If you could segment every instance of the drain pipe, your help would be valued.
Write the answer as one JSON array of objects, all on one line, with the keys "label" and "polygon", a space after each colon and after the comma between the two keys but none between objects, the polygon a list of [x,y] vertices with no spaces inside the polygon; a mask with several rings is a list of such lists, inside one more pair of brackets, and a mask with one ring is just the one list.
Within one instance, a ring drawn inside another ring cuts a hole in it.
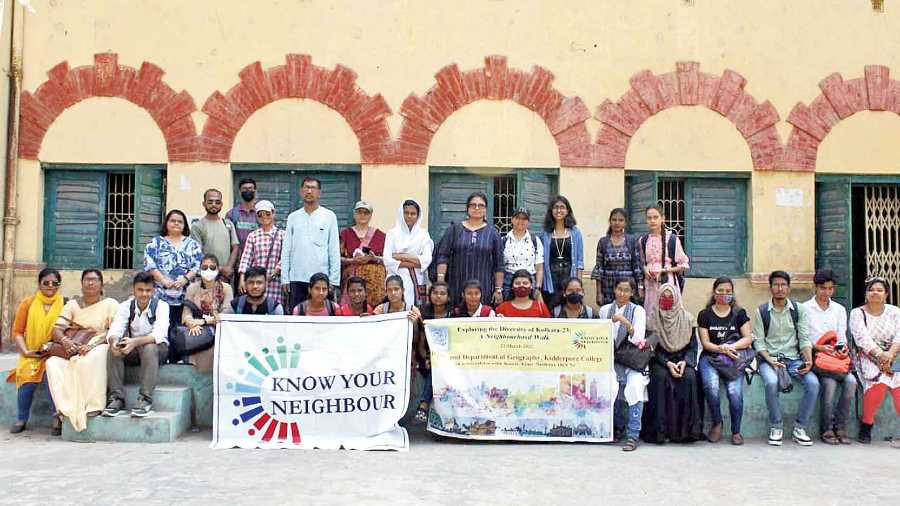
[{"label": "drain pipe", "polygon": [[[16,244],[16,230],[20,220],[17,215],[17,196],[16,183],[18,168],[19,125],[24,33],[24,9],[19,2],[10,2],[12,10],[10,26],[11,38],[9,68],[9,93],[8,128],[4,194],[5,210],[3,218],[3,248],[2,259],[4,263],[2,299],[0,297],[0,312],[2,312],[2,336],[11,341],[12,311],[12,301]],[[0,338],[0,351],[4,341]]]}]

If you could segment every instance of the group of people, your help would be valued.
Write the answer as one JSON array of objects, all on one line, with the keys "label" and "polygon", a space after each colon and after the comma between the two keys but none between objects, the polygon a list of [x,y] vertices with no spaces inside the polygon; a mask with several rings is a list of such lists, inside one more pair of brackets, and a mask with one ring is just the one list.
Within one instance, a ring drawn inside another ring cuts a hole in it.
[{"label": "group of people", "polygon": [[[615,374],[619,387],[614,412],[615,437],[627,452],[637,448],[639,440],[661,444],[665,442],[720,441],[723,431],[719,385],[724,385],[729,405],[732,444],[741,445],[744,374],[756,364],[764,383],[770,425],[769,444],[782,444],[783,426],[779,394],[799,381],[805,390],[791,435],[800,446],[813,444],[806,430],[821,388],[823,442],[847,445],[850,403],[859,382],[865,388],[859,442],[869,443],[875,414],[889,391],[900,416],[900,375],[894,362],[900,348],[900,309],[887,303],[888,283],[878,277],[866,283],[866,304],[851,311],[849,322],[844,307],[831,299],[836,279],[829,269],[815,273],[816,296],[802,304],[790,298],[790,275],[780,270],[770,274],[771,301],[747,311],[736,303],[732,279],[716,278],[708,304],[696,318],[683,307],[682,293],[689,260],[677,235],[666,228],[663,208],[653,204],[644,211],[649,233],[639,236],[627,233],[627,211],[616,208],[610,213],[608,232],[597,243],[595,266],[590,276],[596,283],[596,308],[585,302],[583,239],[568,199],[559,195],[550,200],[539,235],[529,231],[531,214],[526,207],[515,210],[510,231],[502,235],[487,218],[488,196],[476,191],[467,198],[465,218],[451,225],[436,244],[422,224],[422,208],[414,199],[403,200],[397,211],[395,226],[385,233],[370,224],[374,208],[363,200],[354,204],[352,225],[339,232],[336,215],[319,204],[323,184],[309,176],[300,183],[303,207],[290,213],[283,229],[277,225],[274,203],[256,198],[256,181],[240,180],[241,203],[222,216],[222,192],[212,188],[203,194],[204,216],[189,225],[185,213],[174,209],[165,216],[160,234],[146,245],[143,271],[133,277],[133,296],[122,303],[103,297],[103,273],[91,268],[81,274],[81,295],[65,302],[59,294],[61,275],[50,267],[39,272],[39,292],[20,303],[12,332],[21,357],[10,377],[18,386],[18,414],[12,432],[25,430],[36,385],[48,380],[55,413],[53,432],[59,435],[62,417],[67,417],[75,430],[84,430],[89,416],[126,414],[123,384],[125,363],[140,364],[139,393],[130,415],[141,418],[150,414],[160,365],[167,361],[211,369],[216,326],[222,313],[267,315],[350,316],[404,312],[416,323],[416,367],[424,379],[414,420],[425,423],[432,398],[430,358],[421,323],[435,318],[476,317],[610,318],[616,351]],[[713,424],[705,435],[702,431],[704,398]],[[854,347],[854,365],[845,368]]]}]

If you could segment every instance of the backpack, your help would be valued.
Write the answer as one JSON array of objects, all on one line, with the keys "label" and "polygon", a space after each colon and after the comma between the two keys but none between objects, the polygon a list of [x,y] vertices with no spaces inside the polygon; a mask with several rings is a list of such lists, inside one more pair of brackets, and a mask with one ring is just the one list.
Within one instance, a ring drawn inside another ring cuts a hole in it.
[{"label": "backpack", "polygon": [[[327,299],[325,301],[325,305],[329,316],[335,316],[336,312],[335,304],[331,300]],[[306,315],[306,310],[308,301],[304,301],[297,305],[298,310],[298,314],[301,316]]]},{"label": "backpack", "polygon": [[[678,266],[675,262],[676,250],[676,241],[677,237],[675,233],[669,230],[669,235],[667,241],[667,247],[663,249],[662,265],[664,266],[667,257],[672,259],[672,266]],[[644,234],[640,237],[639,241],[641,252],[644,258],[644,262],[646,265],[646,245],[649,234]],[[683,273],[674,274],[680,290],[683,294],[685,285],[685,278]]]},{"label": "backpack", "polygon": [[[441,251],[445,246],[448,241],[452,244],[453,240],[457,234],[457,223],[451,222],[449,227],[436,245],[434,249],[435,252]],[[427,275],[429,280],[433,283],[437,281],[437,261],[432,261],[427,269]],[[449,269],[450,262],[448,261],[447,265]],[[445,280],[449,278],[449,276],[445,276]],[[452,249],[451,251],[451,259],[452,257]]]},{"label": "backpack", "polygon": [[[482,304],[479,312],[478,317],[489,317],[492,309],[489,305]],[[460,306],[455,308],[454,312],[454,316],[464,318],[469,316],[467,311],[464,306]]]},{"label": "backpack", "polygon": [[[535,234],[528,232],[532,243],[535,256],[537,256],[537,249],[538,251],[537,242],[537,238]],[[501,252],[505,251],[509,238],[509,232],[503,236],[502,241]]]},{"label": "backpack", "polygon": [[[593,308],[589,305],[586,304],[582,306],[586,309],[586,319],[593,319]],[[560,318],[563,308],[562,304],[555,307],[553,311],[553,318]]]},{"label": "backpack", "polygon": [[[235,312],[238,314],[244,314],[244,310],[246,306],[247,300],[247,295],[242,295],[236,300],[235,307]],[[266,296],[267,315],[271,315],[276,307],[275,302],[270,298]]]},{"label": "backpack", "polygon": [[[763,325],[765,336],[767,339],[771,318],[768,310],[769,302],[760,305],[758,309]],[[790,300],[791,305],[790,309],[790,315],[794,325],[795,335],[799,342],[799,327],[798,323],[799,319],[799,313],[797,307],[797,302],[793,300]]]},{"label": "backpack", "polygon": [[[131,324],[134,319],[136,312],[136,302],[134,298],[132,298],[129,307],[129,318],[126,327],[126,337],[131,338],[132,336]],[[155,298],[152,298],[149,303],[148,320],[152,327],[156,320],[156,312],[159,300]]]}]

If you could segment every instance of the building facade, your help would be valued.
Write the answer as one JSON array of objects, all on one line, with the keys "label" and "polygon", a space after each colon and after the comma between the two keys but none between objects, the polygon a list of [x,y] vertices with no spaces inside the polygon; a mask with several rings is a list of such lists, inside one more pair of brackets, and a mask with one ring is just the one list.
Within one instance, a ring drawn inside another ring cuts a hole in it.
[{"label": "building facade", "polygon": [[426,208],[432,237],[463,216],[465,195],[477,188],[488,193],[494,222],[506,228],[512,208],[525,205],[539,226],[549,197],[559,192],[569,198],[584,236],[588,274],[611,208],[627,207],[633,231],[642,231],[642,208],[661,201],[692,260],[685,296],[695,312],[709,295],[710,277],[732,276],[745,306],[765,300],[768,271],[787,269],[807,293],[815,267],[832,266],[841,278],[838,298],[852,306],[862,302],[861,282],[872,273],[886,276],[900,293],[900,83],[890,73],[900,73],[900,9],[852,0],[773,2],[655,0],[642,2],[464,0],[439,7],[431,2],[382,1],[152,2],[32,0],[33,12],[7,1],[3,39],[19,37],[22,86],[15,168],[14,258],[13,301],[33,291],[36,271],[46,264],[65,270],[64,294],[77,294],[79,271],[101,266],[113,286],[141,265],[143,246],[159,229],[161,214],[174,207],[200,217],[203,190],[215,186],[233,201],[237,179],[250,174],[259,182],[260,196],[274,201],[281,219],[299,206],[299,180],[311,173],[324,180],[323,201],[348,225],[352,203],[361,197],[375,206],[374,223],[389,229],[401,200],[414,197]]}]

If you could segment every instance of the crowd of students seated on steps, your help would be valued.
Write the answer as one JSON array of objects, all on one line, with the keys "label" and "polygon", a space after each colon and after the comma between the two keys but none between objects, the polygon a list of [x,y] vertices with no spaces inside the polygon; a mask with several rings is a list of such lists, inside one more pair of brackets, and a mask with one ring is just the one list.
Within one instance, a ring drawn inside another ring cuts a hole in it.
[{"label": "crowd of students seated on steps", "polygon": [[[38,273],[38,291],[19,305],[12,332],[21,357],[7,380],[17,382],[18,412],[11,433],[25,431],[36,386],[48,380],[54,414],[53,433],[60,434],[62,416],[77,430],[85,430],[88,416],[126,414],[123,380],[125,363],[139,364],[139,396],[129,412],[136,418],[150,415],[160,363],[190,363],[205,371],[211,368],[216,325],[222,313],[266,315],[351,316],[404,312],[416,323],[415,366],[425,379],[414,421],[425,423],[431,401],[430,359],[421,322],[436,318],[486,317],[603,318],[612,320],[618,393],[615,408],[615,437],[627,452],[635,450],[640,442],[719,442],[723,433],[719,385],[724,385],[729,407],[731,444],[742,445],[743,387],[748,371],[756,370],[763,380],[770,425],[768,444],[781,445],[784,437],[780,395],[800,382],[804,392],[790,438],[802,447],[814,444],[806,429],[822,389],[821,440],[832,445],[852,443],[848,430],[851,401],[858,388],[863,388],[859,442],[870,443],[875,414],[889,392],[900,417],[900,374],[896,360],[900,345],[900,309],[887,303],[888,282],[876,277],[866,281],[866,303],[850,312],[831,299],[837,279],[827,268],[815,273],[815,296],[802,304],[790,298],[790,275],[780,270],[769,275],[770,301],[756,308],[739,307],[731,279],[715,279],[707,306],[695,317],[684,308],[681,295],[689,260],[676,234],[666,229],[662,208],[651,204],[644,213],[650,232],[639,237],[626,233],[627,215],[623,208],[610,211],[608,233],[598,241],[595,267],[590,276],[596,283],[596,308],[584,301],[582,237],[568,200],[561,195],[550,199],[540,235],[529,232],[530,210],[521,207],[514,212],[511,230],[502,236],[487,217],[487,195],[476,191],[467,198],[465,218],[449,227],[436,246],[422,223],[421,207],[414,199],[405,199],[397,209],[395,226],[385,233],[369,225],[374,208],[363,200],[354,205],[354,224],[339,233],[335,213],[319,205],[322,182],[309,176],[300,185],[303,207],[290,213],[283,229],[276,224],[274,203],[256,199],[256,183],[251,179],[240,180],[241,202],[222,217],[222,192],[212,188],[202,195],[206,215],[189,225],[186,215],[177,209],[166,214],[160,234],[145,246],[144,271],[133,277],[133,296],[122,303],[103,297],[103,276],[96,268],[82,272],[81,295],[64,302],[60,294],[61,274],[50,267]],[[703,434],[704,398],[713,425]]]}]

